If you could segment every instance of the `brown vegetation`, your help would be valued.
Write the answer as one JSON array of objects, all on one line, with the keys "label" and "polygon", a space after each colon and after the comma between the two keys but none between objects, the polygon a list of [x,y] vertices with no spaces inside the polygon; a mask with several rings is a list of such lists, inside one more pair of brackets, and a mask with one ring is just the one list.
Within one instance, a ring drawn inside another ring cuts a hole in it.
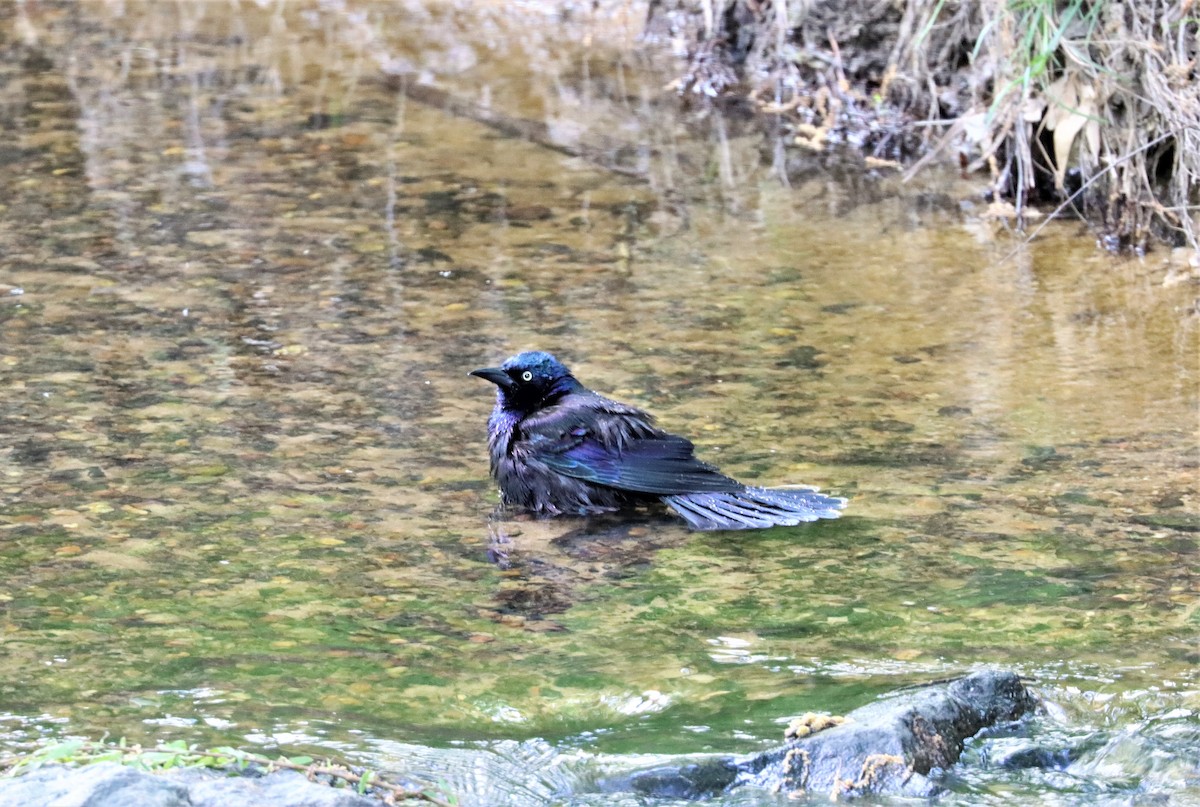
[{"label": "brown vegetation", "polygon": [[799,144],[814,147],[848,144],[877,157],[905,160],[915,170],[935,158],[956,156],[966,170],[987,169],[995,195],[1009,199],[1019,220],[1032,202],[1076,211],[1094,226],[1106,248],[1143,250],[1154,241],[1200,247],[1200,22],[1191,0],[1112,3],[1101,0],[907,0],[901,4],[883,0],[698,0],[699,4],[652,1],[649,31],[681,35],[691,42],[690,68],[679,87],[687,96],[750,97],[762,111],[782,116],[793,127]]}]

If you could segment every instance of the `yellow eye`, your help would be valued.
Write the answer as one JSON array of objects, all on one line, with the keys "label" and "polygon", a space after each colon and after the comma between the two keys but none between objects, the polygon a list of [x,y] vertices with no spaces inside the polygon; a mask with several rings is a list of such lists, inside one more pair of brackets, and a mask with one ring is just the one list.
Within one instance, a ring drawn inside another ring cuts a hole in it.
[{"label": "yellow eye", "polygon": [[528,382],[532,380],[533,376],[532,372],[527,370],[523,372],[521,377],[523,381]]}]

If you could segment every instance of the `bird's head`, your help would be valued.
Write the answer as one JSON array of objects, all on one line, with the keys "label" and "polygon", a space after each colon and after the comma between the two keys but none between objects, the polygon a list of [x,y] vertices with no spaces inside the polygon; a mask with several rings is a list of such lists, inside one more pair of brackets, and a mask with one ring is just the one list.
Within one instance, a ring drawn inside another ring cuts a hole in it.
[{"label": "bird's head", "polygon": [[477,369],[468,374],[488,380],[497,386],[499,401],[504,408],[526,411],[532,411],[551,402],[561,395],[582,388],[568,369],[551,354],[540,351],[529,351],[510,357],[499,367]]}]

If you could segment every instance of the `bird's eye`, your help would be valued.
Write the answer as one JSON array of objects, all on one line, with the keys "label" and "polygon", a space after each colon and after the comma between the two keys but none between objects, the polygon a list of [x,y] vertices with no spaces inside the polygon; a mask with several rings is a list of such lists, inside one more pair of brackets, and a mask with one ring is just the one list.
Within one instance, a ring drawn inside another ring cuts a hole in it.
[{"label": "bird's eye", "polygon": [[532,372],[527,370],[522,373],[521,377],[523,381],[528,382],[532,380],[533,376]]}]

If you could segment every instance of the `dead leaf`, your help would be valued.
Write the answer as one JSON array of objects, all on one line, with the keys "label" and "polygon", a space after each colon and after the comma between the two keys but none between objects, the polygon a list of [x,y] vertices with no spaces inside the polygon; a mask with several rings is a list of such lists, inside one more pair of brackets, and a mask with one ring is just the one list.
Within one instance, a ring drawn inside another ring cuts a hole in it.
[{"label": "dead leaf", "polygon": [[1077,72],[1068,71],[1045,90],[1048,108],[1043,121],[1045,128],[1053,133],[1056,189],[1062,190],[1067,168],[1071,161],[1071,152],[1078,134],[1087,127],[1095,130],[1085,132],[1088,151],[1093,163],[1099,159],[1099,137],[1097,92],[1090,82],[1081,81]]}]

